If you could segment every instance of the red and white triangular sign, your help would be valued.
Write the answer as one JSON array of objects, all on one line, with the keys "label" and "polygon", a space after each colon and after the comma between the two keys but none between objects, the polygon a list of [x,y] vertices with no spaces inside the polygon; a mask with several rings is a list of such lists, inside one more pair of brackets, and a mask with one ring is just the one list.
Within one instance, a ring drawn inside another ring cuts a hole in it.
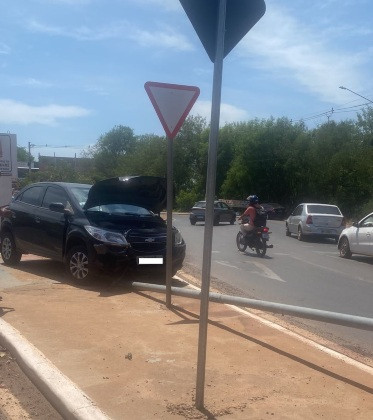
[{"label": "red and white triangular sign", "polygon": [[199,95],[200,91],[198,87],[154,82],[146,82],[144,87],[162,124],[167,136],[172,139],[176,136],[186,118]]}]

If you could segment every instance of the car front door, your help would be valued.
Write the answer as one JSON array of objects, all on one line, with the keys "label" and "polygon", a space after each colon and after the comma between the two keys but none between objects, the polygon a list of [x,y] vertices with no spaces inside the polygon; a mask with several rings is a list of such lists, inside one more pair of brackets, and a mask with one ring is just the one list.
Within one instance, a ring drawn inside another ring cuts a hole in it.
[{"label": "car front door", "polygon": [[359,224],[356,230],[356,243],[354,247],[356,253],[360,253],[366,255],[373,255],[373,239],[372,241],[373,233],[373,215],[371,215],[362,220]]},{"label": "car front door", "polygon": [[230,222],[232,217],[231,214],[230,209],[228,205],[222,202],[219,203],[219,209],[221,216],[220,215],[220,220],[226,222]]},{"label": "car front door", "polygon": [[67,194],[60,186],[48,186],[43,199],[41,207],[39,208],[38,217],[41,234],[39,243],[42,249],[42,253],[46,256],[57,259],[62,259],[64,241],[67,221],[65,214],[61,211],[53,210],[49,208],[50,204],[55,203],[62,203],[63,207],[72,210]]}]

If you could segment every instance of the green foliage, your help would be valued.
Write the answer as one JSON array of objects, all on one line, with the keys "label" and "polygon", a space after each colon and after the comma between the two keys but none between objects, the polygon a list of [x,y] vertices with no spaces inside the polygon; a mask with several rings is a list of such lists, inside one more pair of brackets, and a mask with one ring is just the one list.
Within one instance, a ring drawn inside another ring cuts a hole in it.
[{"label": "green foliage", "polygon": [[[220,129],[217,154],[216,197],[228,199],[243,199],[251,194],[257,194],[262,201],[277,202],[287,207],[293,207],[301,201],[336,203],[348,217],[372,211],[373,183],[373,108],[367,107],[358,117],[356,122],[349,120],[338,122],[331,121],[309,131],[303,123],[295,124],[286,118],[255,119],[226,125]],[[33,174],[25,181],[38,180],[51,180],[92,183],[96,180],[113,176],[140,175],[167,176],[168,139],[152,134],[136,136],[129,127],[117,126],[97,140],[96,144],[85,153],[94,160],[95,170],[87,174],[77,173],[71,168],[55,168],[44,173]],[[189,211],[193,204],[205,196],[209,143],[209,127],[202,117],[188,116],[176,138],[172,142],[173,149],[175,206],[180,210]]]},{"label": "green foliage", "polygon": [[190,211],[190,210],[196,202],[202,199],[202,198],[197,192],[193,191],[189,191],[181,190],[177,196],[175,202],[175,208],[179,211]]},{"label": "green foliage", "polygon": [[17,161],[20,162],[25,162],[34,161],[34,157],[27,151],[25,147],[21,147],[17,146]]}]

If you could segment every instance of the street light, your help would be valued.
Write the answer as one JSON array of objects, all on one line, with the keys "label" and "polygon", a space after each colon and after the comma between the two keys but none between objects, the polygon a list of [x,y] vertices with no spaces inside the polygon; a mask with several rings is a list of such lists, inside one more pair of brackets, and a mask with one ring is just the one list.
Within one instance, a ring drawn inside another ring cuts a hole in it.
[{"label": "street light", "polygon": [[355,92],[350,89],[343,86],[339,86],[340,89],[347,90],[353,93],[358,96],[359,96],[364,99],[368,101],[373,104],[373,101]]}]

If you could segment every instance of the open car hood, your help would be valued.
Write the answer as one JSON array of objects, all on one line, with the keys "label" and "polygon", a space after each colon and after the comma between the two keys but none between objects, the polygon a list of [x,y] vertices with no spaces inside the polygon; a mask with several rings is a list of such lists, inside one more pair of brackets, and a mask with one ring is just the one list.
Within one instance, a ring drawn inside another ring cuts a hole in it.
[{"label": "open car hood", "polygon": [[110,204],[127,204],[141,206],[157,214],[166,207],[167,197],[167,187],[165,178],[149,176],[127,176],[112,178],[96,182],[89,191],[87,200],[83,208],[86,210],[96,206]]}]

